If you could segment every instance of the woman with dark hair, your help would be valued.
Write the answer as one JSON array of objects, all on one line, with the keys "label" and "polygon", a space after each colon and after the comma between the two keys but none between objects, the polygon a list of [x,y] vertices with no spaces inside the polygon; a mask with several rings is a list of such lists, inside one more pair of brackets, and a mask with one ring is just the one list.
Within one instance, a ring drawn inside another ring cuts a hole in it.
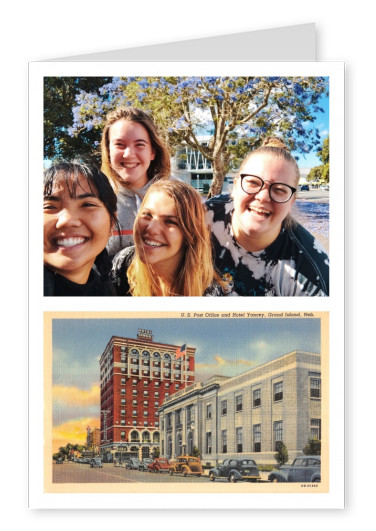
[{"label": "woman with dark hair", "polygon": [[116,255],[113,261],[113,280],[120,295],[145,296],[211,296],[222,295],[219,276],[213,270],[212,252],[209,229],[205,217],[205,208],[197,191],[189,185],[180,181],[163,180],[155,183],[147,190],[134,224],[135,246],[125,248]]},{"label": "woman with dark hair", "polygon": [[215,264],[227,285],[227,295],[264,296],[329,296],[329,258],[318,241],[291,217],[291,209],[295,200],[300,174],[296,161],[283,142],[274,137],[268,137],[260,148],[253,151],[245,158],[235,179],[232,196],[218,196],[207,201],[207,205],[215,250]]},{"label": "woman with dark hair", "polygon": [[114,296],[116,292],[109,277],[111,262],[105,248],[112,229],[117,225],[116,210],[116,196],[106,176],[92,162],[81,159],[57,162],[44,172],[44,295],[51,296]]},{"label": "woman with dark hair", "polygon": [[167,147],[161,138],[152,119],[145,111],[132,107],[126,107],[114,110],[107,115],[106,122],[102,135],[101,149],[102,159],[102,170],[108,177],[117,195],[117,206],[121,240],[115,237],[119,234],[114,233],[110,239],[107,247],[111,257],[121,249],[133,244],[133,226],[138,209],[147,190],[152,184],[161,179],[170,179],[170,155]]}]

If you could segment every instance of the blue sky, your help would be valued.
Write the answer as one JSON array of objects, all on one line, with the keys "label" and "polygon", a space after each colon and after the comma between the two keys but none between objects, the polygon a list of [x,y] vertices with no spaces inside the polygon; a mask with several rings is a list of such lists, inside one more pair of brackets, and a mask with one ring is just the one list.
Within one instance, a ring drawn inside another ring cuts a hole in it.
[{"label": "blue sky", "polygon": [[[74,385],[88,390],[94,382],[99,383],[99,359],[112,335],[135,338],[139,327],[153,331],[155,341],[176,345],[186,344],[196,348],[196,372],[200,379],[219,372],[230,376],[246,370],[239,360],[246,360],[258,365],[296,349],[316,352],[320,352],[320,319],[295,319],[291,318],[265,319],[158,319],[53,319],[53,384]],[[216,363],[216,356],[229,363]]]}]

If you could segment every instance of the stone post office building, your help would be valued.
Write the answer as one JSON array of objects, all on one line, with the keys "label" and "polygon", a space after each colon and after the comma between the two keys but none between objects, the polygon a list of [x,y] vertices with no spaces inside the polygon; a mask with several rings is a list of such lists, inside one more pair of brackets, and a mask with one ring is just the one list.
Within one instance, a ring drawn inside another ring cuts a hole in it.
[{"label": "stone post office building", "polygon": [[191,454],[194,446],[198,447],[203,462],[213,464],[228,457],[245,456],[254,458],[258,463],[275,463],[274,455],[278,441],[283,441],[287,448],[290,461],[298,455],[302,455],[302,450],[310,438],[321,438],[321,355],[297,350],[254,368],[234,377],[214,376],[205,381],[191,385],[165,399],[160,409],[161,455],[172,459],[184,453]]}]

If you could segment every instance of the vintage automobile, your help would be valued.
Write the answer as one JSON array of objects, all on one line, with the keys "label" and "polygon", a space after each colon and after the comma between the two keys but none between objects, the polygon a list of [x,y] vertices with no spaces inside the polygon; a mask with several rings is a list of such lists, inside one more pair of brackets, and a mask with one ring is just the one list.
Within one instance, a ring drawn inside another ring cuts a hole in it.
[{"label": "vintage automobile", "polygon": [[168,459],[164,458],[156,458],[152,461],[153,462],[148,464],[148,468],[149,472],[159,473],[160,472],[169,472],[170,468],[170,465]]},{"label": "vintage automobile", "polygon": [[95,467],[102,468],[103,468],[102,462],[101,458],[97,457],[93,458],[92,458],[90,462],[90,467],[95,468]]},{"label": "vintage automobile", "polygon": [[321,482],[321,456],[303,456],[295,458],[292,464],[288,465],[282,465],[279,470],[272,470],[268,477],[269,481],[276,482]]},{"label": "vintage automobile", "polygon": [[130,458],[126,463],[126,465],[125,465],[127,469],[130,469],[142,471],[147,471],[148,469],[145,463],[141,462],[139,459],[135,458]]},{"label": "vintage automobile", "polygon": [[63,458],[62,457],[58,457],[56,460],[56,464],[63,464],[64,462]]},{"label": "vintage automobile", "polygon": [[242,480],[256,482],[260,480],[260,474],[256,463],[253,459],[247,458],[236,458],[232,459],[225,459],[222,464],[209,470],[209,477],[210,481],[215,481],[216,478],[227,478],[230,482],[234,483]]},{"label": "vintage automobile", "polygon": [[170,467],[169,471],[171,476],[177,473],[181,474],[185,477],[188,475],[193,475],[199,477],[203,474],[203,471],[200,459],[199,458],[185,455],[177,457],[176,462],[170,463]]}]

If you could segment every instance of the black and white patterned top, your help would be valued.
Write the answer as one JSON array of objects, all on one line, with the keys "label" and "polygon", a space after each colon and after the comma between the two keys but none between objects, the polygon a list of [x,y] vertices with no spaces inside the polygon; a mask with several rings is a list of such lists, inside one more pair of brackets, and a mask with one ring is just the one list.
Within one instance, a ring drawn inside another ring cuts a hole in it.
[{"label": "black and white patterned top", "polygon": [[321,244],[303,227],[296,222],[292,228],[283,227],[279,235],[273,243],[264,250],[257,252],[248,252],[238,244],[233,234],[231,222],[234,206],[232,198],[228,195],[222,195],[209,199],[206,203],[208,211],[208,219],[211,227],[215,256],[215,265],[227,285],[226,291],[228,296],[329,296],[329,258]]}]

